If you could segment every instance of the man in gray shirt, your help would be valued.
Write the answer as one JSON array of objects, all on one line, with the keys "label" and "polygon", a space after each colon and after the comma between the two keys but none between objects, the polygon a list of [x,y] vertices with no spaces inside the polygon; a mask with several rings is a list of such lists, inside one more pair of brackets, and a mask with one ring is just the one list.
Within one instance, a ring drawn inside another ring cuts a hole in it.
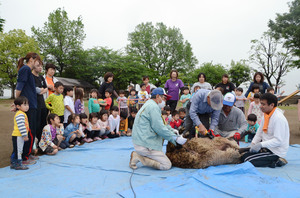
[{"label": "man in gray shirt", "polygon": [[233,106],[235,101],[235,95],[231,93],[227,93],[224,97],[223,101],[223,105],[219,118],[218,125],[215,130],[214,132],[216,136],[226,137],[227,138],[232,137],[237,141],[241,139],[241,135],[246,132],[247,126],[247,121],[246,121],[244,113],[239,109],[237,107]]}]

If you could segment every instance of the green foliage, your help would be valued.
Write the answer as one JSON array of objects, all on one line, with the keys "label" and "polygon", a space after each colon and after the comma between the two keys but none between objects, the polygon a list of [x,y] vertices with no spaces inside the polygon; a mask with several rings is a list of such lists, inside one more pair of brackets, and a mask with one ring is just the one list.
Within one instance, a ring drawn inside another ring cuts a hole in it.
[{"label": "green foliage", "polygon": [[188,41],[184,41],[183,36],[178,28],[170,28],[162,23],[157,23],[155,27],[151,22],[148,22],[137,25],[134,32],[129,33],[128,39],[130,43],[127,45],[126,50],[128,55],[134,57],[139,63],[145,67],[144,74],[147,74],[155,85],[158,86],[162,85],[165,80],[165,76],[167,76],[172,69],[176,69],[180,72],[184,74],[188,71],[193,70],[198,61],[193,54],[191,45]]},{"label": "green foliage", "polygon": [[58,65],[58,70],[61,76],[65,69],[73,64],[71,61],[74,54],[78,54],[82,49],[82,43],[85,37],[84,29],[84,25],[80,16],[75,20],[70,20],[67,15],[66,11],[60,8],[51,13],[48,18],[48,22],[44,23],[43,29],[32,27],[32,31],[34,36],[38,42],[41,49],[42,56],[43,54],[47,62],[52,62]]},{"label": "green foliage", "polygon": [[236,88],[237,87],[244,82],[250,81],[251,77],[250,76],[251,72],[250,68],[247,64],[245,60],[243,60],[235,62],[232,60],[230,65],[230,69],[228,71],[229,77],[230,75],[231,82],[235,84]]},{"label": "green foliage", "polygon": [[293,55],[297,56],[298,60],[294,61],[298,68],[300,68],[300,15],[300,0],[295,0],[289,3],[289,13],[277,14],[275,21],[271,20],[270,20],[268,25],[277,38],[284,38],[285,40],[284,44],[287,48],[291,48],[292,50]]},{"label": "green foliage", "polygon": [[6,33],[0,33],[0,72],[1,84],[7,86],[12,89],[12,98],[14,98],[14,91],[16,86],[17,78],[17,63],[20,58],[25,56],[29,52],[34,52],[39,53],[39,48],[37,42],[31,37],[27,36],[23,30],[18,29],[18,30],[14,29]]},{"label": "green foliage", "polygon": [[195,82],[198,82],[198,74],[200,73],[204,73],[206,76],[206,82],[208,82],[213,86],[221,82],[223,73],[224,74],[228,72],[227,71],[224,66],[223,66],[220,64],[214,64],[212,62],[208,63],[203,63],[201,67],[198,69],[196,69],[193,75],[193,79],[195,79]]}]

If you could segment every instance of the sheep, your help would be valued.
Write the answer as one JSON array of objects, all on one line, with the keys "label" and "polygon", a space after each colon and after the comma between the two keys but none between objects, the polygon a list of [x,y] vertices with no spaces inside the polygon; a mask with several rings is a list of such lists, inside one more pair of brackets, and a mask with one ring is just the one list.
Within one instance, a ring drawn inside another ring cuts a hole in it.
[{"label": "sheep", "polygon": [[183,168],[194,168],[196,169],[225,164],[236,164],[241,163],[241,156],[238,145],[235,141],[231,141],[225,138],[221,137],[215,137],[214,139],[204,138],[194,138],[188,141],[182,146],[175,146],[169,142],[167,146],[167,150],[166,154],[172,163],[173,166]]}]

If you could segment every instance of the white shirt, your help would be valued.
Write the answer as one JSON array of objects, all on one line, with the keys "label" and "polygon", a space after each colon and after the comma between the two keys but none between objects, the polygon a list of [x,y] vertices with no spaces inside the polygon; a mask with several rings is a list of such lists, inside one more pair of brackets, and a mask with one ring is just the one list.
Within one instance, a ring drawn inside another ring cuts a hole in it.
[{"label": "white shirt", "polygon": [[120,118],[120,117],[118,114],[116,118],[113,117],[113,115],[110,115],[108,121],[110,128],[110,132],[113,132],[115,130],[117,132],[119,132]]},{"label": "white shirt", "polygon": [[[64,106],[67,106],[68,105],[71,109],[73,112],[74,114],[75,112],[74,103],[73,98],[69,96],[65,96],[64,101]],[[67,123],[68,122],[68,118],[70,114],[71,116],[71,112],[66,108],[65,107],[64,114],[64,123]]]},{"label": "white shirt", "polygon": [[263,133],[264,117],[262,118],[261,124],[253,140],[252,139],[252,143],[256,143],[261,142],[262,146],[263,147],[267,148],[280,157],[285,157],[287,153],[289,145],[289,138],[290,134],[288,122],[280,109],[277,108],[269,120],[268,130],[267,133]]}]

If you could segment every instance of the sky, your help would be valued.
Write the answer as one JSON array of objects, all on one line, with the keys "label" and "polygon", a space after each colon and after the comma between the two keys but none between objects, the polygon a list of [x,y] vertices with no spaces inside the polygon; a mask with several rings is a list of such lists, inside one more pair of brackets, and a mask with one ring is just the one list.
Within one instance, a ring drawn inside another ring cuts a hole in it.
[{"label": "sky", "polygon": [[[128,33],[133,32],[136,26],[141,23],[150,22],[154,24],[158,22],[162,22],[169,27],[174,27],[179,28],[185,40],[189,42],[193,48],[193,52],[199,61],[199,65],[205,62],[219,63],[225,66],[230,65],[231,60],[238,61],[242,59],[249,59],[249,53],[251,45],[251,40],[260,38],[264,32],[268,30],[267,24],[270,19],[274,20],[277,13],[281,13],[288,12],[288,0],[187,0],[183,1],[175,0],[112,0],[108,1],[98,0],[25,0],[0,0],[0,16],[5,19],[4,33],[14,29],[24,29],[27,35],[32,35],[31,30],[31,26],[42,28],[50,13],[60,7],[65,9],[68,13],[69,19],[74,20],[81,16],[84,24],[84,30],[86,34],[86,38],[82,46],[87,49],[97,46],[107,47],[116,50],[122,50],[128,43]],[[286,85],[282,88],[289,94],[296,90],[296,85],[300,83],[296,79],[300,76],[300,71],[295,69],[287,75],[284,79]],[[254,68],[258,66],[249,64]]]}]

